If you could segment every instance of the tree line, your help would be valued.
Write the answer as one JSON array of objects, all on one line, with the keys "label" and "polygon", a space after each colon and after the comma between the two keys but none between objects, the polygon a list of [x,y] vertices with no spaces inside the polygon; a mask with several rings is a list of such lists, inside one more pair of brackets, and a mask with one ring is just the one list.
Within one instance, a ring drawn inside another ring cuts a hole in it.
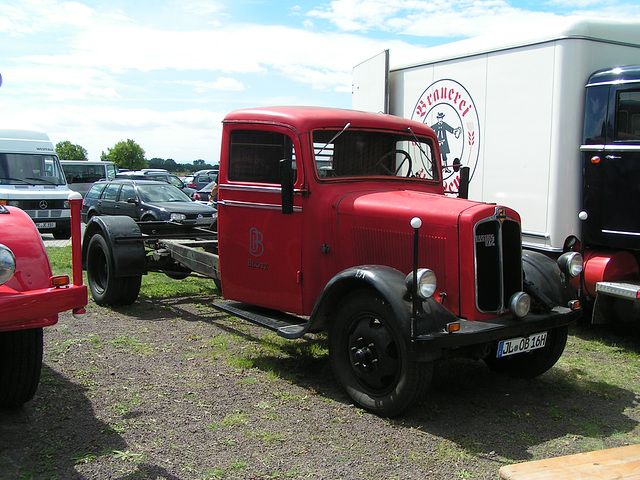
[{"label": "tree line", "polygon": [[[145,150],[133,140],[128,139],[125,141],[121,141],[115,144],[113,148],[108,148],[106,153],[103,151],[100,157],[100,161],[111,161],[121,170],[139,170],[145,168],[160,168],[168,170],[170,172],[194,172],[198,170],[213,168],[213,165],[207,163],[201,159],[194,160],[192,164],[177,163],[174,159],[164,159],[155,157],[148,160],[145,157]],[[87,150],[80,145],[71,143],[70,141],[66,140],[56,144],[55,149],[58,158],[64,160],[88,160],[88,155]]]}]

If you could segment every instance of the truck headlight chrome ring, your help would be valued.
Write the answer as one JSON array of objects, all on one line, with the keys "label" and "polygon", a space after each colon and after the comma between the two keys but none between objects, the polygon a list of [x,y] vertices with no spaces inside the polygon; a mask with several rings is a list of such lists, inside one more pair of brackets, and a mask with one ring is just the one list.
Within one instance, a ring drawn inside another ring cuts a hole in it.
[{"label": "truck headlight chrome ring", "polygon": [[13,253],[9,248],[2,244],[0,244],[0,285],[5,284],[13,275],[15,271],[15,257]]},{"label": "truck headlight chrome ring", "polygon": [[560,269],[563,273],[571,278],[577,277],[582,272],[583,268],[583,259],[580,253],[574,252],[568,252],[563,254],[558,258],[557,263]]},{"label": "truck headlight chrome ring", "polygon": [[[417,296],[423,300],[430,298],[435,292],[437,284],[436,274],[432,270],[425,268],[417,269]],[[413,271],[407,275],[405,282],[407,288],[409,292],[413,292]]]},{"label": "truck headlight chrome ring", "polygon": [[530,297],[527,293],[523,292],[517,292],[510,298],[509,303],[509,310],[515,317],[519,318],[523,318],[529,313],[531,301]]}]

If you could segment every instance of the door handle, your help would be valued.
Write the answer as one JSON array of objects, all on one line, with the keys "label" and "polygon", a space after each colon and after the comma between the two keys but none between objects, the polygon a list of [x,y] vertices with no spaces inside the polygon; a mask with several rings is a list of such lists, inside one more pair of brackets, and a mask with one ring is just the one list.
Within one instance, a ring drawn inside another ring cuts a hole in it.
[{"label": "door handle", "polygon": [[617,160],[622,158],[621,156],[611,155],[607,155],[605,158],[608,160]]}]

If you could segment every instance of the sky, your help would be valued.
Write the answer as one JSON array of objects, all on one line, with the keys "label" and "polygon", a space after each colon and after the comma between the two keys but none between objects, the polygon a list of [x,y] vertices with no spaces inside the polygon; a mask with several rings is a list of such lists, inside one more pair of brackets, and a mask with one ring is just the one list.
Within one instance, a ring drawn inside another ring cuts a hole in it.
[{"label": "sky", "polygon": [[0,0],[0,97],[1,125],[38,127],[48,133],[54,144],[67,140],[86,149],[90,160],[97,160],[118,142],[132,139],[144,149],[147,160],[156,157],[187,164],[199,159],[211,164],[218,163],[222,119],[229,112],[240,108],[275,105],[306,105],[351,108],[351,75],[355,65],[389,48],[392,64],[415,63],[425,49],[535,21],[545,26],[562,17],[573,16],[640,20],[640,6],[637,0],[551,0],[540,2],[493,0],[303,0],[299,1],[225,0],[106,0],[88,1],[34,0]]}]

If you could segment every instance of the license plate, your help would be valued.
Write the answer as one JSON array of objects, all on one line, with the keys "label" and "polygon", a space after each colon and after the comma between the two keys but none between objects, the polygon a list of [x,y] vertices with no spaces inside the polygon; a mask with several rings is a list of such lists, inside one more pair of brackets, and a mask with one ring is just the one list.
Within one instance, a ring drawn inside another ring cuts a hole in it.
[{"label": "license plate", "polygon": [[35,224],[38,229],[50,229],[55,228],[55,222],[38,222]]},{"label": "license plate", "polygon": [[511,355],[528,352],[537,349],[542,348],[546,345],[547,337],[547,332],[543,332],[534,334],[527,337],[520,337],[504,340],[499,342],[497,352],[497,358],[499,358]]},{"label": "license plate", "polygon": [[196,225],[209,224],[211,224],[213,221],[214,220],[210,217],[203,217],[199,218],[196,218],[196,222],[195,220]]}]

